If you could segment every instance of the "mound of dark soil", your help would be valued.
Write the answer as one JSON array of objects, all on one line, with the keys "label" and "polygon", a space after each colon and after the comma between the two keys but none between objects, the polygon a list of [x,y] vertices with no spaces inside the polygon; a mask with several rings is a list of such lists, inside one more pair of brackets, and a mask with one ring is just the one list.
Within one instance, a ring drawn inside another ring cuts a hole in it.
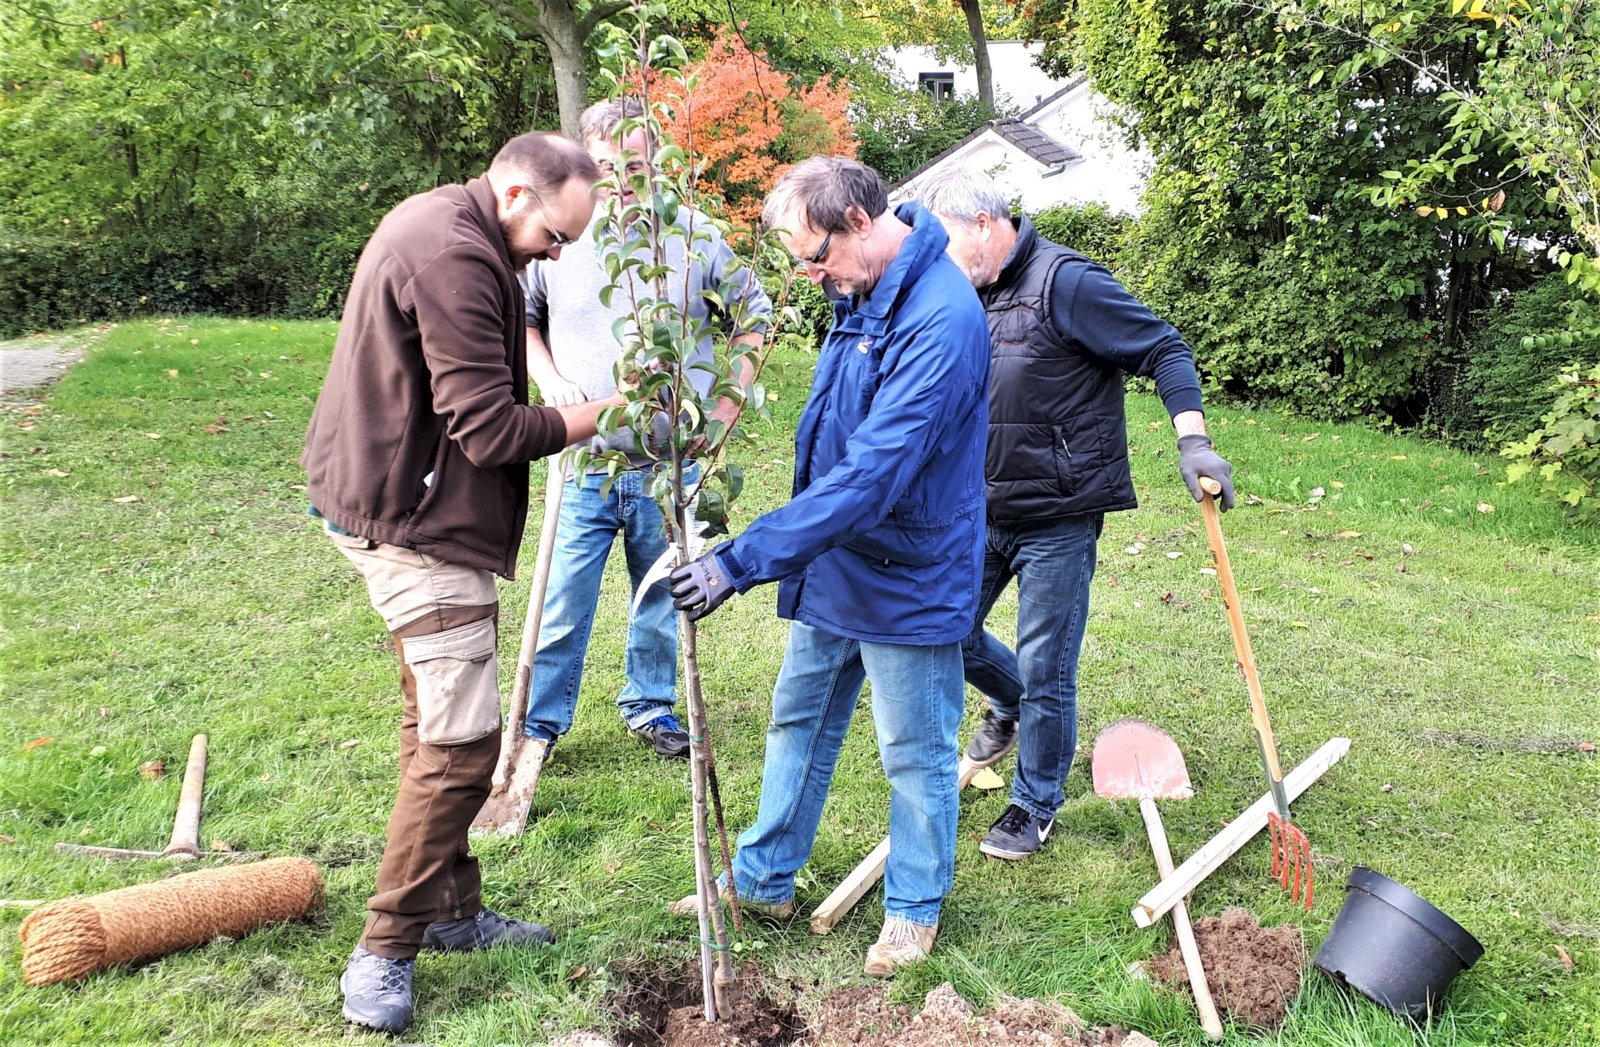
[{"label": "mound of dark soil", "polygon": [[[1305,960],[1304,938],[1298,928],[1288,924],[1269,929],[1260,927],[1255,917],[1244,909],[1229,909],[1220,917],[1207,917],[1194,922],[1195,935],[1211,993],[1219,1009],[1236,1020],[1271,1032],[1281,1025],[1300,985],[1300,972]],[[1176,940],[1168,953],[1151,961],[1150,970],[1154,977],[1172,984],[1188,985],[1187,972]]]}]

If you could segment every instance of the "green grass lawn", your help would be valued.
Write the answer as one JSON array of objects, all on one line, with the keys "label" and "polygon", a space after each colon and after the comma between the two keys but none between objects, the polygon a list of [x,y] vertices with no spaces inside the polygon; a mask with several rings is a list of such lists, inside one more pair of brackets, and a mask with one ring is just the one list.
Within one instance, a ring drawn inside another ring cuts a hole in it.
[{"label": "green grass lawn", "polygon": [[[399,692],[386,635],[350,568],[306,518],[300,441],[332,347],[333,324],[183,319],[125,324],[106,335],[36,410],[0,414],[0,701],[0,898],[53,898],[149,881],[165,867],[56,856],[56,841],[157,848],[166,842],[191,735],[211,735],[203,842],[316,859],[328,879],[328,907],[318,917],[93,977],[80,987],[27,988],[20,978],[19,909],[0,909],[0,1042],[341,1042],[337,977],[361,926],[395,780]],[[1318,857],[1319,904],[1302,915],[1268,879],[1266,840],[1256,839],[1195,892],[1196,917],[1243,904],[1268,924],[1299,922],[1314,949],[1333,921],[1351,865],[1366,864],[1412,887],[1480,937],[1488,954],[1455,984],[1443,1017],[1417,1032],[1311,973],[1284,1029],[1269,1038],[1233,1026],[1228,1043],[1577,1045],[1600,1042],[1600,764],[1585,743],[1600,742],[1600,535],[1576,530],[1520,489],[1497,486],[1498,462],[1351,425],[1314,424],[1263,411],[1215,410],[1210,429],[1235,468],[1242,505],[1224,520],[1279,744],[1291,765],[1337,734],[1353,739],[1352,752],[1295,806]],[[1128,965],[1166,949],[1165,929],[1137,930],[1127,913],[1155,876],[1136,806],[1094,796],[1087,762],[1096,729],[1130,714],[1156,721],[1183,746],[1198,795],[1164,810],[1179,861],[1263,791],[1247,709],[1196,508],[1180,487],[1171,431],[1153,397],[1130,398],[1133,456],[1142,509],[1108,518],[1080,678],[1080,754],[1052,840],[1039,858],[1013,866],[984,859],[975,840],[1004,807],[1004,793],[965,795],[956,880],[933,961],[896,979],[895,999],[912,1002],[946,979],[980,1005],[1000,994],[1058,996],[1092,1022],[1138,1027],[1165,1044],[1204,1042],[1184,997],[1129,979]],[[688,768],[661,764],[623,730],[611,701],[620,686],[625,584],[617,561],[608,575],[576,726],[545,773],[526,837],[482,844],[489,905],[554,925],[562,942],[548,951],[426,958],[418,967],[419,1022],[410,1039],[445,1044],[539,1043],[567,1029],[605,1025],[605,999],[627,964],[692,960],[694,933],[661,910],[692,886]],[[885,831],[887,796],[869,724],[851,733],[791,927],[755,926],[738,942],[741,954],[814,993],[854,980],[882,915],[874,892],[826,939],[809,935],[803,918]],[[736,600],[708,622],[700,644],[731,829],[747,826],[757,804],[764,723],[785,634],[770,586]],[[810,376],[800,356],[777,387],[776,423],[761,430],[738,520],[782,502],[790,486],[793,428]],[[502,669],[508,679],[532,570],[534,524],[519,580],[504,586]],[[1000,604],[993,628],[1012,634],[1015,596]],[[173,773],[144,781],[137,767],[158,757]],[[965,736],[982,710],[973,694]]]}]

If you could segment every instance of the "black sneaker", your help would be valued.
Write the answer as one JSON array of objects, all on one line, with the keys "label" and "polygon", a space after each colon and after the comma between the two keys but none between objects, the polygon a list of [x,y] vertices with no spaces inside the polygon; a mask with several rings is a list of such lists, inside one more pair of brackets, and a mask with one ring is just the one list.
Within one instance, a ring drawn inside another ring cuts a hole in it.
[{"label": "black sneaker", "polygon": [[340,988],[344,995],[343,1017],[352,1023],[385,1033],[400,1034],[412,1025],[414,1006],[413,989],[414,959],[397,960],[379,956],[358,946],[354,951],[340,979]]},{"label": "black sneaker", "polygon": [[663,714],[630,732],[649,744],[657,755],[670,759],[687,759],[690,755],[690,740],[674,714]]},{"label": "black sneaker", "polygon": [[1037,818],[1019,806],[1012,804],[992,826],[978,847],[981,852],[992,857],[1008,860],[1017,860],[1031,856],[1044,844],[1053,827],[1053,819],[1045,820]]},{"label": "black sneaker", "polygon": [[1017,720],[1000,719],[991,709],[985,712],[981,725],[967,746],[965,757],[978,769],[992,767],[1017,747]]},{"label": "black sneaker", "polygon": [[426,950],[449,951],[472,951],[503,943],[510,945],[543,945],[555,943],[555,935],[548,929],[535,923],[505,918],[486,908],[472,916],[452,921],[430,923],[426,929],[421,947]]}]

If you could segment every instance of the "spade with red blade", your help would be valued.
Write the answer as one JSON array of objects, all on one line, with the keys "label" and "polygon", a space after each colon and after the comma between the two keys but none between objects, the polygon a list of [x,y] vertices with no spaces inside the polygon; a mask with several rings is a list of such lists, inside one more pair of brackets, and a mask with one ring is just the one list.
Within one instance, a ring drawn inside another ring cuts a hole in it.
[{"label": "spade with red blade", "polygon": [[[1173,738],[1152,724],[1135,719],[1123,719],[1102,729],[1096,737],[1092,757],[1092,776],[1096,794],[1110,798],[1137,798],[1160,875],[1164,878],[1172,874],[1175,867],[1155,799],[1186,799],[1194,795],[1183,756]],[[1180,899],[1172,908],[1173,921],[1202,1027],[1213,1042],[1222,1039],[1224,1029],[1210,992],[1185,902]]]}]

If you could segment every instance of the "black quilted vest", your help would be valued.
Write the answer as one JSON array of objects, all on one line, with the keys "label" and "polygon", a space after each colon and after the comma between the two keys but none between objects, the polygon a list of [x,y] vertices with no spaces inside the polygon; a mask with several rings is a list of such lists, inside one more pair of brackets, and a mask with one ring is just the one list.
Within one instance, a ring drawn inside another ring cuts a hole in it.
[{"label": "black quilted vest", "polygon": [[986,460],[988,519],[1005,524],[1131,509],[1137,505],[1129,469],[1122,372],[1084,353],[1073,341],[1060,338],[1051,319],[1049,290],[1054,280],[1077,280],[1081,267],[1094,265],[1085,257],[1039,236],[1027,218],[1017,219],[1018,240],[994,284],[979,289],[991,335],[990,423]]}]

